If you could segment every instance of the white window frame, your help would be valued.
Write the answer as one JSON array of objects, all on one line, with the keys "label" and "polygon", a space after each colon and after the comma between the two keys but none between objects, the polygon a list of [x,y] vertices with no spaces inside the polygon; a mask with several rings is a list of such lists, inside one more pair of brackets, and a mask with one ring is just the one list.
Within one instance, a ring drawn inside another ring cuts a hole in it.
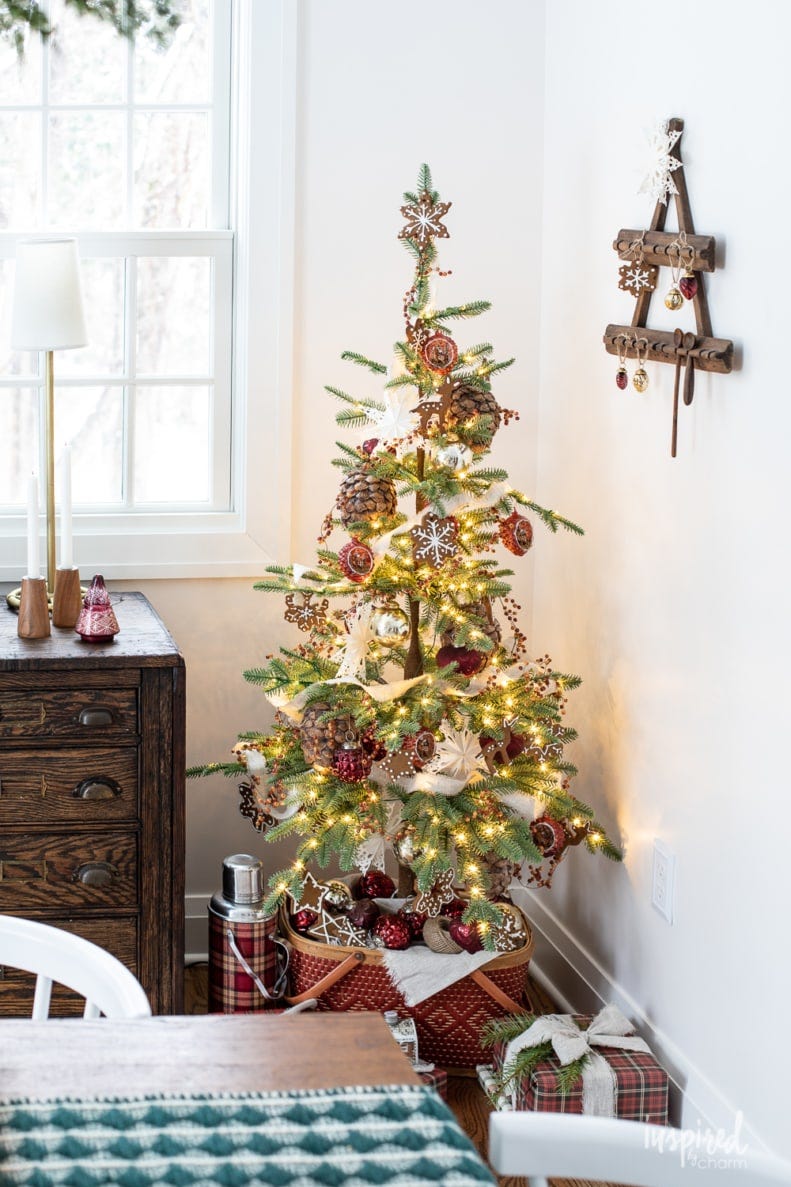
[{"label": "white window frame", "polygon": [[[227,315],[215,327],[215,376],[224,368],[231,380],[226,408],[231,424],[230,472],[215,460],[215,480],[230,485],[230,511],[175,510],[75,515],[75,561],[86,574],[97,570],[114,579],[255,576],[275,557],[291,559],[291,415],[293,388],[293,329],[298,5],[292,0],[216,0],[232,14],[231,190],[230,205],[233,231],[183,232],[75,233],[82,255],[180,255],[214,255],[216,285],[233,285],[233,325]],[[26,527],[24,514],[2,516],[0,523],[0,580],[17,581],[23,569]],[[0,254],[13,257],[19,234],[1,234]],[[214,195],[228,181],[214,177]]]}]

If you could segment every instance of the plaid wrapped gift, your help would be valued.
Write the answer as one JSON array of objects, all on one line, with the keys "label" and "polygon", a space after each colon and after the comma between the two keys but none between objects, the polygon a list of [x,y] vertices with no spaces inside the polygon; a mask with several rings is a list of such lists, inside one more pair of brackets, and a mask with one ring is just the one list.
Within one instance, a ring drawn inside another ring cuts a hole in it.
[{"label": "plaid wrapped gift", "polygon": [[265,999],[230,947],[227,932],[230,927],[236,945],[247,963],[257,975],[269,993],[274,993],[278,974],[277,953],[275,943],[277,924],[276,915],[265,921],[248,922],[230,921],[209,911],[209,1012],[248,1013],[271,1009],[277,1005],[277,1001]]},{"label": "plaid wrapped gift", "polygon": [[435,1064],[431,1071],[421,1071],[417,1073],[420,1079],[427,1085],[433,1088],[443,1100],[447,1102],[448,1094],[447,1072],[445,1068]]},{"label": "plaid wrapped gift", "polygon": [[[627,1050],[606,1046],[596,1046],[595,1050],[606,1059],[615,1077],[615,1117],[665,1126],[668,1122],[668,1075],[650,1052]],[[518,1111],[540,1111],[583,1114],[583,1087],[581,1078],[565,1095],[558,1090],[557,1074],[561,1064],[554,1053],[541,1062],[516,1086],[509,1106]],[[502,1073],[507,1044],[497,1043],[493,1049],[494,1072]],[[593,1015],[566,1015],[566,1019],[574,1022],[581,1031],[587,1029],[593,1021]]]}]

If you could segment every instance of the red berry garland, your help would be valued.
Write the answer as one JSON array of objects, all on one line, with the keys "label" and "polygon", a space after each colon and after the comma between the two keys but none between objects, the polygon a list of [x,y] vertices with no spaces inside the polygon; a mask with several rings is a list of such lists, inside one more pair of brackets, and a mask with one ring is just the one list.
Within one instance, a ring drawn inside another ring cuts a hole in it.
[{"label": "red berry garland", "polygon": [[409,946],[411,938],[410,928],[407,922],[396,915],[381,915],[376,921],[372,930],[373,936],[381,941],[385,948],[398,950],[404,949]]},{"label": "red berry garland", "polygon": [[365,544],[353,538],[339,550],[338,557],[339,565],[346,578],[357,583],[364,581],[372,572],[374,567],[374,558],[372,550]]},{"label": "red berry garland", "polygon": [[361,744],[365,752],[370,756],[372,760],[377,762],[383,759],[387,753],[387,749],[384,743],[377,737],[373,726],[369,726],[362,735]]},{"label": "red berry garland", "polygon": [[499,528],[500,539],[504,546],[515,555],[520,556],[524,555],[532,545],[533,535],[533,530],[529,520],[514,511],[509,517],[500,521]]},{"label": "red berry garland", "polygon": [[395,891],[395,885],[392,879],[385,873],[379,870],[370,870],[360,879],[360,892],[362,897],[371,898],[387,898],[392,897]]}]

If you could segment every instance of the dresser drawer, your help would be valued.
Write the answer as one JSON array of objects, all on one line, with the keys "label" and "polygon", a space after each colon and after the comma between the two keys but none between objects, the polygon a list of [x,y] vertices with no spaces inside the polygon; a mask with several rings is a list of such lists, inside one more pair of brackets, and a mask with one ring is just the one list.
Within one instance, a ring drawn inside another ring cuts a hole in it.
[{"label": "dresser drawer", "polygon": [[47,826],[54,823],[109,823],[135,820],[138,815],[138,753],[136,748],[101,748],[48,751],[0,750],[0,825]]},{"label": "dresser drawer", "polygon": [[54,907],[69,910],[82,908],[133,907],[137,904],[137,836],[132,833],[75,833],[59,835],[33,834],[15,836],[6,835],[0,839],[0,910],[20,914]]},{"label": "dresser drawer", "polygon": [[138,734],[138,691],[134,688],[83,688],[79,689],[47,689],[32,691],[0,691],[0,739],[29,740],[56,738],[78,739],[87,745],[94,746],[112,740],[128,740]]},{"label": "dresser drawer", "polygon": [[[75,919],[45,919],[47,924],[81,936],[105,949],[115,956],[136,975],[138,970],[138,959],[137,922],[135,918],[73,920]],[[35,977],[26,971],[5,967],[0,964],[0,1016],[29,1017],[32,1011]],[[63,986],[53,985],[50,1016],[83,1015],[85,1001]]]}]

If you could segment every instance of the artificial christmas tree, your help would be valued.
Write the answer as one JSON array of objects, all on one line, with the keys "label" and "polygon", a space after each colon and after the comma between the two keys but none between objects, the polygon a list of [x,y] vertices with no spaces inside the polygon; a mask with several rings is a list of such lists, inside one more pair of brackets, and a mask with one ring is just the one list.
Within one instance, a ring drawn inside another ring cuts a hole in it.
[{"label": "artificial christmas tree", "polygon": [[[448,203],[441,203],[424,165],[416,193],[405,193],[400,237],[414,262],[414,277],[403,303],[405,330],[393,369],[351,351],[341,357],[365,369],[385,395],[354,397],[334,387],[327,389],[343,406],[336,419],[345,428],[360,430],[360,446],[341,444],[336,464],[344,472],[335,506],[324,521],[315,567],[273,566],[256,588],[286,594],[286,620],[296,624],[308,639],[245,673],[278,709],[270,732],[241,734],[233,762],[194,769],[191,774],[245,772],[241,809],[268,838],[300,837],[293,865],[270,878],[270,908],[285,902],[322,914],[322,903],[303,901],[305,869],[335,859],[343,870],[382,870],[388,850],[394,851],[400,867],[399,889],[412,912],[436,917],[461,900],[464,926],[475,925],[485,946],[492,949],[513,929],[493,898],[504,895],[512,873],[523,866],[530,882],[546,885],[565,849],[578,843],[616,860],[620,854],[568,785],[574,770],[563,747],[577,735],[564,722],[566,695],[579,679],[553,670],[548,656],[532,659],[498,551],[523,556],[533,543],[531,512],[551,531],[581,529],[508,485],[508,475],[485,461],[495,434],[516,415],[500,407],[492,390],[492,380],[515,360],[495,361],[490,343],[457,347],[452,327],[488,310],[485,300],[436,309],[432,294],[439,238],[447,238]],[[378,923],[379,933],[405,943],[407,928],[398,920]]]}]

